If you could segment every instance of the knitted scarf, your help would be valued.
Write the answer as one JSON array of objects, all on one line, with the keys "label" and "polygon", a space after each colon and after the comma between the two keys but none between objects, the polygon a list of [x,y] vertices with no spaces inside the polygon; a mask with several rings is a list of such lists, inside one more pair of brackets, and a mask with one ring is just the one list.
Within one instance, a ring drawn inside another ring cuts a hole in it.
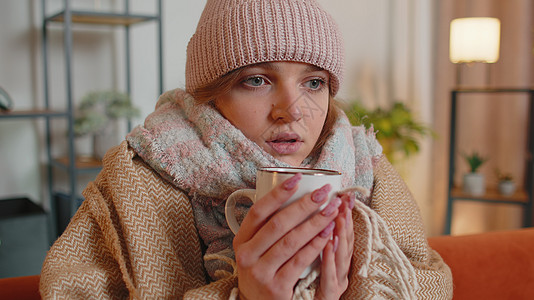
[{"label": "knitted scarf", "polygon": [[[230,194],[238,189],[255,187],[256,170],[260,167],[271,166],[289,166],[274,158],[255,143],[248,139],[210,104],[198,104],[193,97],[182,90],[176,89],[160,95],[155,111],[146,118],[144,125],[134,128],[127,138],[129,144],[143,160],[161,175],[187,194],[191,200],[197,228],[205,247],[206,255],[217,253],[223,254],[233,258],[232,242],[233,236],[225,221],[224,208],[225,201]],[[344,114],[340,114],[328,139],[318,155],[306,158],[302,166],[336,170],[342,173],[342,187],[360,186],[370,190],[373,184],[373,165],[381,154],[382,149],[376,139],[372,130],[367,130],[363,127],[352,127]],[[230,266],[220,260],[206,262],[206,268],[212,279],[217,279],[216,271],[222,269],[231,270]],[[241,206],[241,217],[245,214],[250,204]]]}]

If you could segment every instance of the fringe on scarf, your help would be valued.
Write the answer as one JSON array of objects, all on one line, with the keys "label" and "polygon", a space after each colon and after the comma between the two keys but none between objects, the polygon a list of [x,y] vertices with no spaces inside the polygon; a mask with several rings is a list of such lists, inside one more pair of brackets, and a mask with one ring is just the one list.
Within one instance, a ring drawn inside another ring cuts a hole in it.
[{"label": "fringe on scarf", "polygon": [[[386,281],[392,286],[396,288],[398,292],[384,285],[380,285],[379,288],[383,292],[390,295],[394,298],[407,299],[416,299],[416,292],[419,288],[417,281],[415,270],[409,260],[398,246],[389,232],[388,228],[384,221],[377,213],[367,206],[357,201],[354,209],[362,216],[365,223],[368,237],[366,248],[362,251],[366,257],[357,274],[366,279],[371,275],[377,276]],[[395,276],[393,276],[377,268],[371,268],[371,263],[376,260],[380,260],[388,264]]]},{"label": "fringe on scarf", "polygon": [[[414,268],[392,237],[383,219],[374,211],[365,204],[359,201],[355,201],[354,210],[362,216],[365,223],[365,231],[367,234],[367,241],[366,248],[361,250],[360,255],[364,256],[363,263],[358,271],[358,275],[364,278],[369,278],[369,276],[377,276],[389,283],[390,287],[383,284],[377,286],[379,291],[394,298],[407,299],[416,299],[416,292],[419,287]],[[305,278],[300,280],[294,289],[293,300],[313,300],[316,292],[318,278],[320,275],[320,269],[316,268]],[[218,270],[216,274],[218,278],[223,278],[231,276],[237,276],[237,269],[235,260],[220,254],[209,254],[204,257],[205,261],[212,260],[221,260],[233,267],[233,273],[223,270]],[[344,190],[339,193],[360,193],[364,198],[368,197],[370,193],[369,189],[357,186],[355,186]],[[377,268],[372,268],[371,263],[377,260],[387,263],[393,272],[393,276]],[[239,293],[238,286],[232,289],[229,299],[238,299]]]}]

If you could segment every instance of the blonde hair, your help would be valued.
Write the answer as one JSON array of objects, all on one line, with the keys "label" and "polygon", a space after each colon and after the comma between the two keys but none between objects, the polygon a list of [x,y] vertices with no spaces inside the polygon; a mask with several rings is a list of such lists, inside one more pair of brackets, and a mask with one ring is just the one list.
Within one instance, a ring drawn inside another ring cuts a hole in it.
[{"label": "blonde hair", "polygon": [[[248,66],[245,66],[232,71],[205,85],[200,86],[191,92],[192,95],[199,104],[206,104],[230,91],[231,87],[240,79],[242,71]],[[310,154],[318,153],[318,152],[326,142],[330,134],[339,115],[339,109],[337,103],[332,94],[332,90],[329,86],[329,101],[327,115],[322,130],[316,143]]]}]

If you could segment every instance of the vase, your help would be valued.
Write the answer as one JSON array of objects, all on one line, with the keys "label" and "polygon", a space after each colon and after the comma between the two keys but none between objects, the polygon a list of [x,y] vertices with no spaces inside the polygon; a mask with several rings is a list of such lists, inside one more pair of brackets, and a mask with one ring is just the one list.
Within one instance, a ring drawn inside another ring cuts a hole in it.
[{"label": "vase", "polygon": [[102,159],[107,151],[112,147],[119,143],[118,136],[119,131],[117,122],[109,122],[108,126],[107,126],[102,130],[97,133],[93,134],[93,156],[98,159]]},{"label": "vase", "polygon": [[485,182],[485,178],[483,174],[477,173],[468,173],[464,175],[463,180],[463,189],[464,193],[469,194],[475,196],[480,196],[484,194],[485,194],[486,189]]},{"label": "vase", "polygon": [[76,157],[83,160],[92,158],[94,150],[93,149],[93,141],[94,137],[91,135],[82,135],[84,136],[79,136],[74,139]]},{"label": "vase", "polygon": [[509,196],[514,194],[516,189],[516,187],[515,182],[507,180],[505,181],[500,181],[498,185],[498,187],[499,193],[505,196]]}]

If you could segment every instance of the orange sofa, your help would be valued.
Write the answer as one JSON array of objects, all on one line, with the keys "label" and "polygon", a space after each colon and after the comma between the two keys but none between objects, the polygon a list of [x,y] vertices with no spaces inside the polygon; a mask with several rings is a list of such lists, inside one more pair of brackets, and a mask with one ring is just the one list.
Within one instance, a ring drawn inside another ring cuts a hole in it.
[{"label": "orange sofa", "polygon": [[[454,299],[534,299],[534,228],[494,232],[471,235],[459,236],[446,236],[432,237],[428,239],[431,246],[440,254],[450,267],[453,273],[454,291]],[[38,291],[39,275],[33,276],[0,279],[0,299],[10,299],[25,300],[40,299]]]},{"label": "orange sofa", "polygon": [[444,260],[450,267],[453,275],[454,291],[454,299],[512,299],[516,300],[523,299],[534,299],[534,228],[507,231],[498,231],[472,235],[458,236],[442,236],[429,238],[430,246],[438,251]]},{"label": "orange sofa", "polygon": [[6,278],[0,279],[0,299],[5,300],[29,300],[40,299],[39,288],[39,275],[35,275],[33,276],[16,277],[10,278]]}]

